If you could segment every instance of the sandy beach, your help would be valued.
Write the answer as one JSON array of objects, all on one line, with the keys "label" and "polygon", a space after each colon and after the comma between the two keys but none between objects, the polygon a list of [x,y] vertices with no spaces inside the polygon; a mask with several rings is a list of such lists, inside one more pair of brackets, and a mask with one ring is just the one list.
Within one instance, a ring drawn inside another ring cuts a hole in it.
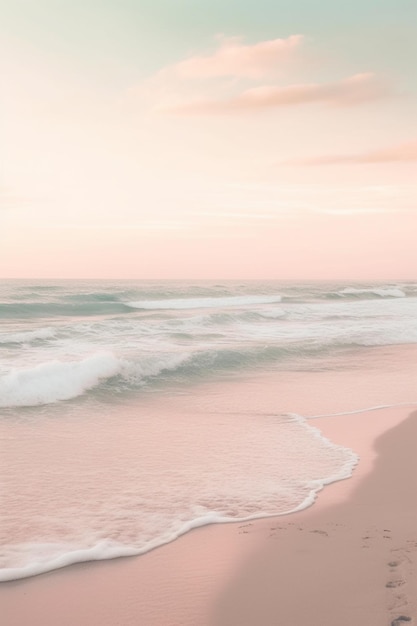
[{"label": "sandy beach", "polygon": [[3,148],[0,190],[0,626],[417,626],[417,185],[416,0],[309,1],[83,0],[4,1],[0,13],[0,57],[5,97],[0,98]]},{"label": "sandy beach", "polygon": [[347,626],[362,623],[376,625],[412,622],[416,615],[416,564],[417,546],[416,519],[416,464],[414,447],[417,425],[417,412],[407,419],[379,436],[375,443],[376,457],[371,467],[358,468],[356,476],[350,481],[348,499],[343,499],[343,485],[339,483],[329,488],[317,506],[291,517],[283,518],[270,526],[269,544],[251,557],[219,600],[212,623],[217,625],[236,624],[314,624]]},{"label": "sandy beach", "polygon": [[417,434],[417,413],[401,407],[313,421],[328,438],[356,450],[361,458],[352,478],[326,486],[313,506],[299,513],[242,524],[222,524],[197,529],[169,544],[140,557],[76,565],[29,579],[1,584],[0,591],[2,622],[5,626],[55,625],[150,626],[271,626],[276,624],[338,626],[357,624],[401,626],[416,619],[416,560],[417,550],[416,471],[417,467],[414,446]]}]

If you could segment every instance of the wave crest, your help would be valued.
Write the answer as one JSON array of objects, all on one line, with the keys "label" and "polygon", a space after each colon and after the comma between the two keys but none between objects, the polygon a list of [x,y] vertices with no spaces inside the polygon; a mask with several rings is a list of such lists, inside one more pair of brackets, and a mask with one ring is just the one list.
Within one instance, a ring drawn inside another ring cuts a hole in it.
[{"label": "wave crest", "polygon": [[370,288],[366,289],[350,288],[346,288],[338,292],[338,295],[346,296],[361,297],[359,296],[370,297],[375,296],[383,298],[399,298],[406,297],[406,293],[402,290],[394,287],[390,288],[386,287],[387,288]]},{"label": "wave crest", "polygon": [[0,335],[0,345],[11,344],[23,344],[38,341],[46,340],[54,338],[56,334],[54,329],[49,327],[41,328],[31,331],[25,331],[14,333],[5,333]]},{"label": "wave crest", "polygon": [[8,374],[0,377],[0,407],[33,406],[52,403],[61,400],[66,400],[74,398],[97,385],[104,379],[108,379],[120,373],[122,364],[112,353],[98,353],[83,360],[63,362],[58,360],[42,363],[30,368],[15,369]]},{"label": "wave crest", "polygon": [[178,310],[183,309],[212,308],[217,308],[239,306],[247,306],[261,304],[271,304],[281,302],[282,298],[279,294],[270,296],[264,295],[259,296],[240,296],[218,297],[187,298],[156,300],[148,300],[133,302],[126,302],[125,305],[132,308],[150,310],[151,309],[174,309]]}]

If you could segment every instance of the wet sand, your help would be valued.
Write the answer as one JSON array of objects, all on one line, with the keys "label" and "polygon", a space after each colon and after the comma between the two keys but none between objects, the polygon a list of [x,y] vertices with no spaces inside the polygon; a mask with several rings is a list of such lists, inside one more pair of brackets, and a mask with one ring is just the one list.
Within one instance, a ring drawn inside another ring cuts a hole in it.
[{"label": "wet sand", "polygon": [[[245,626],[287,624],[295,625],[348,626],[359,624],[398,626],[416,621],[417,558],[417,462],[415,452],[417,429],[417,412],[378,437],[375,446],[376,458],[371,468],[366,462],[354,478],[348,481],[349,498],[344,500],[341,482],[326,489],[320,504],[304,512],[276,520],[271,526],[267,544],[249,558],[221,595],[213,612],[211,624],[218,626]],[[390,417],[390,412],[385,412],[384,418]],[[333,429],[341,428],[334,422]]]},{"label": "wet sand", "polygon": [[415,451],[417,436],[417,412],[408,417],[409,409],[397,408],[313,421],[330,440],[352,448],[360,454],[361,460],[352,478],[326,487],[312,507],[295,514],[243,524],[215,525],[194,530],[174,542],[140,557],[76,565],[30,579],[2,584],[0,588],[0,612],[4,626],[96,626],[270,626],[280,624],[295,626],[350,626],[358,624],[399,626],[416,621],[417,556],[417,463]]}]

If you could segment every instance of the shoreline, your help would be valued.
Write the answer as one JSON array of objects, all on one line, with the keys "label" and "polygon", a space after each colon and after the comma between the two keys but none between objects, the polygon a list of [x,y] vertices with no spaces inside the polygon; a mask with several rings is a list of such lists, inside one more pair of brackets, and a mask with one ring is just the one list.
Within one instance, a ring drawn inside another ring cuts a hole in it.
[{"label": "shoreline", "polygon": [[[261,624],[265,626],[276,624],[313,624],[346,626],[359,623],[396,626],[416,620],[416,610],[417,510],[415,499],[417,484],[417,466],[413,446],[417,432],[417,411],[380,434],[375,441],[374,456],[362,464],[360,475],[353,478],[343,494],[341,483],[328,486],[317,506],[286,520],[279,520],[270,529],[269,546],[252,555],[233,579],[218,601],[211,624],[216,626]],[[273,586],[264,584],[273,581]]]},{"label": "shoreline", "polygon": [[[410,599],[400,606],[398,596],[407,597],[411,567],[406,558],[415,562],[417,539],[412,525],[416,518],[414,502],[402,502],[395,504],[395,520],[383,501],[375,502],[375,494],[385,487],[373,477],[380,465],[401,483],[395,461],[386,451],[400,440],[402,451],[414,440],[409,432],[417,433],[417,412],[407,419],[408,411],[402,407],[385,409],[343,417],[323,417],[314,419],[311,425],[318,427],[324,436],[359,453],[361,459],[351,478],[327,485],[320,493],[314,505],[301,511],[283,516],[264,518],[248,523],[215,524],[194,529],[172,542],[139,557],[78,564],[31,578],[3,583],[0,587],[0,605],[7,618],[4,626],[23,626],[30,622],[44,626],[89,625],[128,626],[139,623],[148,626],[232,626],[242,624],[268,626],[268,619],[309,626],[314,623],[344,626],[359,618],[359,612],[349,615],[347,599],[353,596],[361,597],[363,616],[369,624],[390,624],[399,615],[415,617],[415,607]],[[400,565],[387,569],[388,557],[386,543],[402,554],[400,585],[387,587],[399,581],[386,578],[399,572]],[[322,588],[308,578],[307,572],[318,559],[322,569]],[[375,515],[385,528],[396,531],[389,541],[377,529],[365,531],[365,526],[375,526]],[[339,587],[334,583],[334,554],[339,554],[343,566],[337,572]],[[338,610],[330,613],[336,599],[345,604],[346,622]],[[344,568],[354,553],[358,571]],[[322,607],[314,622],[310,622],[312,606]],[[373,554],[372,563],[362,563],[364,553]],[[277,602],[276,588],[284,589],[288,589]],[[276,593],[264,598],[265,585]],[[360,594],[358,572],[365,595]],[[326,578],[325,571],[333,571],[332,579]],[[372,598],[369,608],[363,604],[367,598]],[[330,537],[331,549],[323,542]],[[372,447],[376,440],[378,455]],[[300,602],[301,594],[307,594],[304,601]],[[407,463],[416,463],[411,455]],[[326,558],[332,567],[325,567]],[[332,586],[331,599],[327,589]]]}]

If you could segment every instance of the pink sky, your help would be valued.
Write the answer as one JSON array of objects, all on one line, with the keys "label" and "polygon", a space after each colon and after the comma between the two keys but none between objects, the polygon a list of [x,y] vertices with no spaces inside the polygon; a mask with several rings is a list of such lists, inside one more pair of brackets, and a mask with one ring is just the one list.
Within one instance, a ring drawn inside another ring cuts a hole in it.
[{"label": "pink sky", "polygon": [[9,82],[3,107],[9,121],[4,133],[7,153],[0,193],[0,276],[12,278],[314,278],[416,278],[417,250],[414,241],[417,225],[416,187],[417,133],[413,131],[413,97],[395,77],[358,66],[353,73],[342,59],[323,57],[314,41],[297,34],[247,43],[243,37],[214,37],[210,49],[197,50],[122,88],[114,86],[110,91],[88,84],[69,68],[65,74],[53,58],[11,39],[3,45],[4,73]]}]

